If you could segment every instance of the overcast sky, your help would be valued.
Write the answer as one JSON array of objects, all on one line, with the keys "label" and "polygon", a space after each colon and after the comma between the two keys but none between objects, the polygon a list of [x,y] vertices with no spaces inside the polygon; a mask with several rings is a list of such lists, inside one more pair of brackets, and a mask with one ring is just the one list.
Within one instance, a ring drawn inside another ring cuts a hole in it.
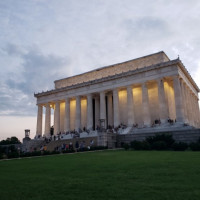
[{"label": "overcast sky", "polygon": [[170,59],[176,59],[178,55],[199,86],[200,84],[200,0],[194,0],[95,0],[0,0],[0,116],[0,139],[5,139],[13,135],[18,136],[21,140],[24,135],[24,129],[31,129],[31,138],[35,135],[37,109],[34,93],[52,89],[54,80],[77,74],[100,67],[132,59],[163,50],[168,55]]}]

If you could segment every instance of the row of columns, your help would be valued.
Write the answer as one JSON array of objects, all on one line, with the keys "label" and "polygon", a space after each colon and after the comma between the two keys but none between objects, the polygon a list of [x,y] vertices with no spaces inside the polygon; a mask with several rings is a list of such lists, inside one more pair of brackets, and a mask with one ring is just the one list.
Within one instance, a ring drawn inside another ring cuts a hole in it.
[{"label": "row of columns", "polygon": [[[187,86],[180,80],[178,76],[174,76],[173,79],[173,83],[175,102],[176,117],[176,121],[181,123],[188,122],[193,123],[196,119],[196,123],[200,122],[199,116],[199,112],[198,99],[192,94]],[[169,116],[168,112],[168,108],[166,100],[164,87],[164,83],[163,79],[157,79],[158,91],[159,115],[161,123],[165,123]],[[151,120],[149,106],[149,98],[147,84],[146,82],[142,84],[142,102],[143,110],[142,108],[143,116],[143,120],[144,126],[151,126]],[[119,103],[118,88],[114,88],[112,92],[113,96],[113,107],[109,103],[112,102],[112,96],[108,96],[108,107],[110,113],[113,109],[113,124],[116,128],[120,123]],[[127,106],[128,126],[132,126],[135,122],[134,115],[134,107],[133,90],[133,86],[129,85],[131,86],[127,86]],[[106,119],[106,110],[105,91],[101,91],[99,94],[100,98],[100,102],[95,100],[95,110],[99,110],[96,108],[99,107],[100,113],[95,113],[95,120],[104,119]],[[93,113],[92,94],[87,94],[87,129],[91,130],[93,126]],[[81,126],[81,97],[76,95],[76,108],[75,129],[78,131]],[[54,116],[54,132],[55,134],[60,132],[60,103],[56,101],[55,105]],[[70,131],[70,98],[66,98],[65,103],[65,110],[64,131]],[[45,135],[48,135],[50,132],[50,123],[51,119],[50,104],[48,103],[46,104],[45,127]],[[36,135],[41,135],[42,131],[42,106],[38,104],[37,132]],[[107,125],[105,123],[105,128]],[[97,119],[97,115],[99,118]]]}]

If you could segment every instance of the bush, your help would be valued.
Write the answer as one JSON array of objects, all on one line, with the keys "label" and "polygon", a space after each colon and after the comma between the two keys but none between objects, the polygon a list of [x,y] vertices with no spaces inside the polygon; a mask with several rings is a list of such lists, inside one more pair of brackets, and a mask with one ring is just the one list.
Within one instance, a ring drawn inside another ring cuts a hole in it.
[{"label": "bush", "polygon": [[123,145],[123,148],[127,151],[130,147],[130,145],[126,143]]},{"label": "bush", "polygon": [[52,151],[51,154],[59,154],[61,152],[57,151]]},{"label": "bush", "polygon": [[50,155],[52,153],[49,151],[44,151],[42,155]]},{"label": "bush", "polygon": [[33,151],[31,154],[31,156],[41,156],[41,152],[39,151]]},{"label": "bush", "polygon": [[108,147],[106,146],[94,146],[89,149],[91,150],[101,150],[108,149]]},{"label": "bush", "polygon": [[196,143],[191,143],[190,145],[190,149],[193,151],[200,151],[200,143],[198,142]]},{"label": "bush", "polygon": [[173,150],[176,151],[184,151],[188,148],[188,144],[184,142],[175,142],[172,146]]},{"label": "bush", "polygon": [[31,153],[29,152],[22,152],[20,155],[20,157],[30,157],[31,155]]},{"label": "bush", "polygon": [[[152,147],[156,146],[156,148],[158,147],[159,149],[159,145],[161,148],[169,149],[173,147],[172,146],[175,141],[172,137],[172,135],[166,134],[159,134],[159,135],[148,137],[147,136],[146,140],[151,146]],[[156,143],[156,144],[153,143],[157,142]]]},{"label": "bush", "polygon": [[131,148],[135,150],[143,150],[143,143],[141,141],[137,141],[135,140],[131,142]]},{"label": "bush", "polygon": [[152,149],[155,150],[167,150],[168,149],[167,145],[165,141],[155,141],[151,146]]},{"label": "bush", "polygon": [[68,150],[64,150],[63,153],[74,153],[76,151],[74,149],[70,150],[72,149],[66,149]]},{"label": "bush", "polygon": [[147,141],[144,141],[142,142],[143,150],[151,150],[151,146]]},{"label": "bush", "polygon": [[18,158],[19,157],[19,153],[17,152],[11,152],[7,154],[7,157],[10,158]]}]

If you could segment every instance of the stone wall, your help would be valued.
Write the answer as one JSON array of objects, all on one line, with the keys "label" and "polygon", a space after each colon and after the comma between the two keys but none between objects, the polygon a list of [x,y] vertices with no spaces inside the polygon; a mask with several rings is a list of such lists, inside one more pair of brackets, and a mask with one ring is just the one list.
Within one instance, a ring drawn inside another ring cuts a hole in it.
[{"label": "stone wall", "polygon": [[71,77],[55,81],[55,89],[56,89],[73,85],[85,82],[110,76],[117,74],[119,74],[123,72],[127,72],[131,70],[142,68],[146,66],[150,66],[156,64],[164,62],[169,61],[169,59],[164,52],[161,52],[154,54],[147,56],[146,56],[132,60],[117,64],[105,67],[100,68],[89,72],[78,75]]},{"label": "stone wall", "polygon": [[117,135],[117,146],[120,147],[122,143],[129,143],[134,140],[141,141],[145,140],[145,138],[151,136],[155,136],[157,134],[171,134],[173,137],[175,141],[182,142],[190,143],[193,142],[197,142],[200,137],[200,129],[190,129],[192,130],[177,131],[167,132],[149,133],[138,133],[122,135]]}]

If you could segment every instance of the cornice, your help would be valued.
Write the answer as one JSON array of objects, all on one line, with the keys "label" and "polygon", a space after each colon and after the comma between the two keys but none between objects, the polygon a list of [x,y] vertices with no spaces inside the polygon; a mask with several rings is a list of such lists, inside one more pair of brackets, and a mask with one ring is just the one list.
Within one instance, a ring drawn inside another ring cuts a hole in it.
[{"label": "cornice", "polygon": [[199,92],[199,88],[198,87],[182,63],[179,59],[175,59],[170,61],[164,62],[158,64],[147,66],[138,69],[127,71],[129,72],[123,72],[119,74],[117,74],[94,80],[76,84],[74,85],[69,86],[51,90],[49,91],[38,93],[34,93],[34,97],[39,97],[53,94],[69,90],[87,86],[94,84],[101,83],[107,81],[114,80],[116,79],[125,77],[149,71],[160,68],[166,67],[170,65],[179,65],[186,75],[190,80],[195,87]]}]

